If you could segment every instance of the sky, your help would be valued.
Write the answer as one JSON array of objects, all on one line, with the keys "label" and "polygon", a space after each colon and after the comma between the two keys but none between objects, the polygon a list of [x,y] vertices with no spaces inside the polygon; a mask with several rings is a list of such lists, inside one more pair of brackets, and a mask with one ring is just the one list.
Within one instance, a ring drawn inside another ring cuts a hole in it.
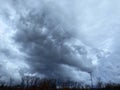
[{"label": "sky", "polygon": [[58,0],[16,0],[0,0],[0,81],[9,82],[10,78],[13,78],[15,82],[20,82],[21,78],[26,75],[32,75],[38,76],[42,78],[51,78],[67,80],[71,80],[90,84],[90,73],[92,73],[94,84],[101,78],[101,81],[106,83],[111,82],[120,83],[120,50],[119,52],[120,44],[119,40],[120,36],[120,6],[119,7],[120,1],[118,0]]}]

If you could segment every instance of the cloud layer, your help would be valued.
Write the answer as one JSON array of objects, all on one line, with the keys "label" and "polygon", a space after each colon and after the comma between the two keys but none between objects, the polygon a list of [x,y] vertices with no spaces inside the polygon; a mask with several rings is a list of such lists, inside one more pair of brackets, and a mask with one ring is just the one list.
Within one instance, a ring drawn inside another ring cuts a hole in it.
[{"label": "cloud layer", "polygon": [[[119,55],[120,53],[118,49],[120,42],[118,41],[119,35],[119,18],[120,20],[119,13],[120,15],[119,9],[118,0],[114,2],[108,0],[104,1],[88,1],[86,2],[82,0],[71,1],[65,0],[58,1],[56,0],[37,0],[35,3],[34,0],[22,0],[24,1],[18,0],[14,1],[14,0],[9,1],[5,0],[4,2],[0,2],[5,4],[0,6],[1,7],[0,12],[0,55],[1,59],[0,63],[1,79],[3,80],[7,80],[6,77],[11,77],[17,80],[19,80],[23,74],[34,74],[36,73],[42,77],[68,79],[86,82],[90,80],[89,73],[93,73],[94,78],[95,82],[99,76],[103,81],[110,81],[119,82],[118,77],[119,79]],[[113,5],[114,7],[110,7]],[[109,75],[109,77],[105,76]]]}]

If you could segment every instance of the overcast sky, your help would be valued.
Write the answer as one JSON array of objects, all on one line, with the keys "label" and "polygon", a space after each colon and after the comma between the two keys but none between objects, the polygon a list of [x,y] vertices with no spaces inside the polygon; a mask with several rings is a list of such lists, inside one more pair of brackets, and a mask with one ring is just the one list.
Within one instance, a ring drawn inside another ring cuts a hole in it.
[{"label": "overcast sky", "polygon": [[0,0],[0,79],[9,82],[10,77],[18,81],[20,80],[22,76],[27,75],[34,75],[39,76],[43,78],[47,78],[66,79],[83,82],[88,84],[90,80],[90,74],[91,72],[95,83],[99,77],[103,82],[110,82],[108,81],[119,83],[120,81],[120,50],[119,52],[120,46],[120,39],[119,41],[120,35],[120,0],[4,0]]}]

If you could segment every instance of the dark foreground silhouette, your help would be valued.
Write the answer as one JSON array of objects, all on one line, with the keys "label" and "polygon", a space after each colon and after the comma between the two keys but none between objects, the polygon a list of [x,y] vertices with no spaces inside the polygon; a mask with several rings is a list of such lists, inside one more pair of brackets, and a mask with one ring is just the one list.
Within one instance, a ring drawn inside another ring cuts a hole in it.
[{"label": "dark foreground silhouette", "polygon": [[1,86],[0,89],[1,90],[120,90],[120,86],[112,86],[112,85],[104,87],[105,88],[90,88],[86,87],[88,88],[83,87],[85,88],[81,88],[77,87],[79,88],[75,87],[70,88],[72,87],[64,87],[58,88],[49,86],[48,84],[45,84],[39,87],[22,87],[18,86],[10,87],[4,86],[6,87]]},{"label": "dark foreground silhouette", "polygon": [[108,83],[110,84],[104,84],[100,81],[97,82],[99,83],[95,86],[93,87],[95,88],[91,88],[91,86],[87,85],[82,85],[82,83],[74,82],[66,80],[68,81],[63,80],[65,81],[53,79],[42,79],[35,77],[24,76],[26,77],[22,78],[22,80],[20,84],[19,85],[13,84],[13,81],[15,80],[11,79],[10,80],[9,84],[6,84],[3,82],[0,83],[0,90],[120,90],[120,84]]}]

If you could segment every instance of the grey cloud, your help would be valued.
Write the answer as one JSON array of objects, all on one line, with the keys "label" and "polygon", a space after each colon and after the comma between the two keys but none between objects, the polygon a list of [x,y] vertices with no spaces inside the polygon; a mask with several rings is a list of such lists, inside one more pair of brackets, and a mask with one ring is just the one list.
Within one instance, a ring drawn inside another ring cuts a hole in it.
[{"label": "grey cloud", "polygon": [[[21,47],[20,49],[23,53],[24,51],[27,55],[27,57],[26,59],[28,63],[33,70],[34,72],[38,72],[44,74],[46,75],[44,76],[51,77],[64,76],[64,72],[62,70],[61,65],[63,64],[68,65],[72,67],[78,68],[80,70],[87,72],[92,72],[93,68],[93,66],[91,62],[91,59],[87,58],[88,53],[87,48],[87,46],[75,36],[73,32],[74,32],[75,28],[73,28],[74,26],[75,25],[70,23],[72,22],[69,22],[69,18],[66,17],[64,10],[61,14],[61,10],[58,9],[58,12],[56,9],[59,8],[61,8],[56,5],[55,4],[55,9],[48,5],[50,4],[49,3],[45,6],[47,7],[38,8],[41,10],[32,10],[24,17],[22,17],[18,20],[17,25],[17,29],[18,29],[14,38],[17,44],[18,43]],[[58,74],[56,73],[60,72],[63,74]],[[78,43],[76,42],[77,40],[78,42]]]},{"label": "grey cloud", "polygon": [[[4,76],[2,79],[7,80],[9,76],[11,76],[16,79],[21,77],[22,75],[27,74],[31,75],[36,73],[43,76],[50,78],[66,78],[74,80],[81,80],[86,81],[90,78],[88,73],[93,72],[94,78],[100,77],[104,81],[109,81],[113,79],[116,83],[119,77],[118,73],[119,69],[119,42],[119,18],[120,20],[119,13],[120,15],[118,0],[114,1],[104,0],[99,1],[95,0],[90,1],[76,0],[72,1],[66,0],[35,0],[37,1],[31,0],[5,0],[0,2],[4,5],[0,5],[0,56],[1,60],[0,63],[0,67],[1,75]],[[14,72],[14,75],[10,74]],[[105,76],[109,75],[109,77]]]}]

